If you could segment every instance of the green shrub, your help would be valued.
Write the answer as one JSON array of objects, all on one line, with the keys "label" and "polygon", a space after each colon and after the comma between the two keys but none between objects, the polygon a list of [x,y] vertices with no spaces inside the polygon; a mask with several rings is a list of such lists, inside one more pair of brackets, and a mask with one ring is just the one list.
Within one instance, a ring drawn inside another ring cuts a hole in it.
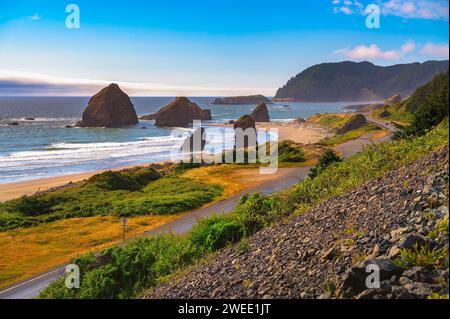
[{"label": "green shrub", "polygon": [[278,161],[281,162],[303,162],[307,159],[306,158],[304,153],[298,144],[290,140],[284,140],[286,141],[281,141],[278,145]]},{"label": "green shrub", "polygon": [[36,195],[34,196],[23,196],[19,199],[12,202],[8,210],[12,212],[16,211],[21,213],[26,216],[36,216],[49,213],[52,207],[52,202],[41,197],[41,196]]},{"label": "green shrub", "polygon": [[81,299],[111,299],[117,296],[117,290],[120,289],[119,283],[115,281],[115,277],[118,276],[118,269],[112,265],[109,264],[102,267],[94,269],[86,274],[83,281],[83,286],[81,290],[79,295]]},{"label": "green shrub", "polygon": [[207,251],[211,252],[224,247],[231,243],[235,243],[241,239],[243,235],[243,229],[236,221],[232,220],[227,216],[215,216],[203,219],[196,223],[196,224],[189,233],[189,240],[197,247],[199,247],[200,251]]},{"label": "green shrub", "polygon": [[329,149],[327,149],[321,157],[320,157],[316,166],[311,169],[309,175],[310,178],[314,178],[318,175],[325,169],[332,164],[335,163],[341,162],[342,160],[333,150]]},{"label": "green shrub", "polygon": [[275,220],[276,216],[274,208],[275,206],[275,202],[273,198],[269,196],[265,196],[258,193],[253,193],[250,197],[243,196],[231,216],[235,220],[239,222],[242,226],[246,235],[250,235],[254,233],[258,230],[268,225]]},{"label": "green shrub", "polygon": [[414,267],[414,266],[427,267],[434,269],[443,269],[448,268],[449,264],[449,255],[448,246],[438,250],[431,249],[429,246],[424,246],[418,247],[416,244],[413,248],[407,249],[401,249],[398,257],[393,261],[399,266],[408,269]]},{"label": "green shrub", "polygon": [[446,73],[438,75],[430,82],[423,87],[425,88],[418,88],[424,91],[415,100],[416,107],[412,111],[412,119],[410,125],[402,127],[399,127],[399,132],[396,132],[393,137],[395,139],[400,139],[412,136],[420,136],[425,134],[440,123],[449,116],[449,74],[447,71]]}]

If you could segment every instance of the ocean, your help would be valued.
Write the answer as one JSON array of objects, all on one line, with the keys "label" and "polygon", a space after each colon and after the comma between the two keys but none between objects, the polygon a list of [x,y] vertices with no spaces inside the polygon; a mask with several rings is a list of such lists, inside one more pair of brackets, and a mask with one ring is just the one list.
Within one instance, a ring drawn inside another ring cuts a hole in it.
[{"label": "ocean", "polygon": [[[167,128],[158,128],[153,125],[153,121],[142,121],[136,126],[116,129],[96,128],[65,128],[81,119],[82,113],[88,102],[89,97],[0,97],[0,183],[6,183],[113,168],[134,164],[157,162],[170,159],[171,150],[178,149],[184,139]],[[348,103],[281,103],[268,105],[271,121],[288,121],[298,117],[304,118],[319,113],[326,112],[330,113],[341,112]],[[205,122],[206,131],[219,128],[207,126],[212,123],[224,123],[250,113],[254,105],[211,105],[215,97],[189,97],[201,107],[212,109],[212,121]],[[174,97],[131,97],[138,115],[153,114],[171,101]],[[217,151],[217,141],[208,140],[206,150]],[[277,137],[263,135],[261,142]],[[19,126],[11,126],[7,123],[18,121]],[[225,148],[231,145],[232,141],[226,141]],[[184,128],[187,134],[193,129]],[[24,120],[28,117],[36,118],[34,120]]]}]

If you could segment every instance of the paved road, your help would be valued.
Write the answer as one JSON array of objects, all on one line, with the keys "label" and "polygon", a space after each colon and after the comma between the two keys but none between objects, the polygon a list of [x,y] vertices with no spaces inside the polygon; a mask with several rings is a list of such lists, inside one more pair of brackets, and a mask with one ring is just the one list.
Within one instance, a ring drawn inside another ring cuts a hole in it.
[{"label": "paved road", "polygon": [[[258,192],[268,194],[290,187],[302,179],[307,176],[310,167],[300,167],[283,169],[283,171],[277,179],[263,183],[249,190],[243,191],[222,201],[207,207],[199,209],[176,220],[143,233],[144,237],[158,234],[171,232],[181,234],[188,232],[198,219],[217,214],[225,214],[231,212],[235,207],[241,196],[250,192]],[[28,299],[36,297],[44,288],[64,274],[65,265],[34,277],[12,286],[0,292],[0,299]],[[345,158],[361,151],[365,145],[374,142],[371,137],[375,134],[371,133],[363,136],[357,139],[348,141],[340,145],[336,148]],[[367,120],[388,129],[391,133],[395,128],[392,124],[376,119],[365,113]],[[390,134],[382,139],[375,139],[376,143],[390,139]]]}]

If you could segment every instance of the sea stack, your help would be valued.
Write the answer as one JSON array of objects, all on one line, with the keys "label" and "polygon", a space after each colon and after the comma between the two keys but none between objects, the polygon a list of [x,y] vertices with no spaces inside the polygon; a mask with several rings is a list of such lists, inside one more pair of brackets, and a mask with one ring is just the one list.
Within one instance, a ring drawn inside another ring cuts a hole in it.
[{"label": "sea stack", "polygon": [[255,122],[270,122],[269,114],[268,112],[267,105],[264,103],[260,103],[262,104],[257,105],[250,115]]},{"label": "sea stack", "polygon": [[167,105],[159,111],[153,115],[155,122],[156,126],[170,127],[181,126],[187,126],[195,120],[211,120],[211,114],[210,110],[202,110],[197,104],[192,102],[185,97],[177,97],[176,99]]},{"label": "sea stack", "polygon": [[79,127],[98,127],[115,128],[128,126],[138,124],[138,119],[133,105],[128,95],[121,90],[117,84],[111,84],[104,88],[90,99],[87,107],[83,113],[81,121],[75,125]]},{"label": "sea stack", "polygon": [[[240,148],[257,147],[257,134],[255,122],[251,116],[247,115],[243,115],[234,123],[233,127],[235,131],[235,148]],[[240,129],[245,133],[250,134],[244,137],[242,137],[236,130]]]},{"label": "sea stack", "polygon": [[247,105],[263,103],[271,104],[272,103],[269,99],[262,95],[251,95],[249,96],[237,96],[221,98],[216,98],[213,102],[213,104],[218,105]]}]

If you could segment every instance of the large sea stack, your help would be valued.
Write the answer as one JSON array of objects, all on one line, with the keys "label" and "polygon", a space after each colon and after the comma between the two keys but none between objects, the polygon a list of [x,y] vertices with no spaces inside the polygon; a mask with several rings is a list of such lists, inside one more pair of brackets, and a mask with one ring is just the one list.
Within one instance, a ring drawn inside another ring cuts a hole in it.
[{"label": "large sea stack", "polygon": [[264,103],[260,103],[262,104],[257,105],[250,115],[255,122],[270,122],[269,114],[268,112],[267,105]]},{"label": "large sea stack", "polygon": [[185,97],[178,97],[152,116],[155,120],[155,125],[158,126],[174,127],[175,126],[186,126],[190,124],[195,120],[211,120],[211,114],[210,110],[202,110],[197,104],[192,102]]},{"label": "large sea stack", "polygon": [[97,127],[116,128],[138,124],[138,119],[133,105],[128,95],[121,90],[117,84],[110,84],[109,86],[104,88],[90,99],[87,107],[83,113],[82,117],[82,121],[78,122],[75,126],[84,127]]}]

